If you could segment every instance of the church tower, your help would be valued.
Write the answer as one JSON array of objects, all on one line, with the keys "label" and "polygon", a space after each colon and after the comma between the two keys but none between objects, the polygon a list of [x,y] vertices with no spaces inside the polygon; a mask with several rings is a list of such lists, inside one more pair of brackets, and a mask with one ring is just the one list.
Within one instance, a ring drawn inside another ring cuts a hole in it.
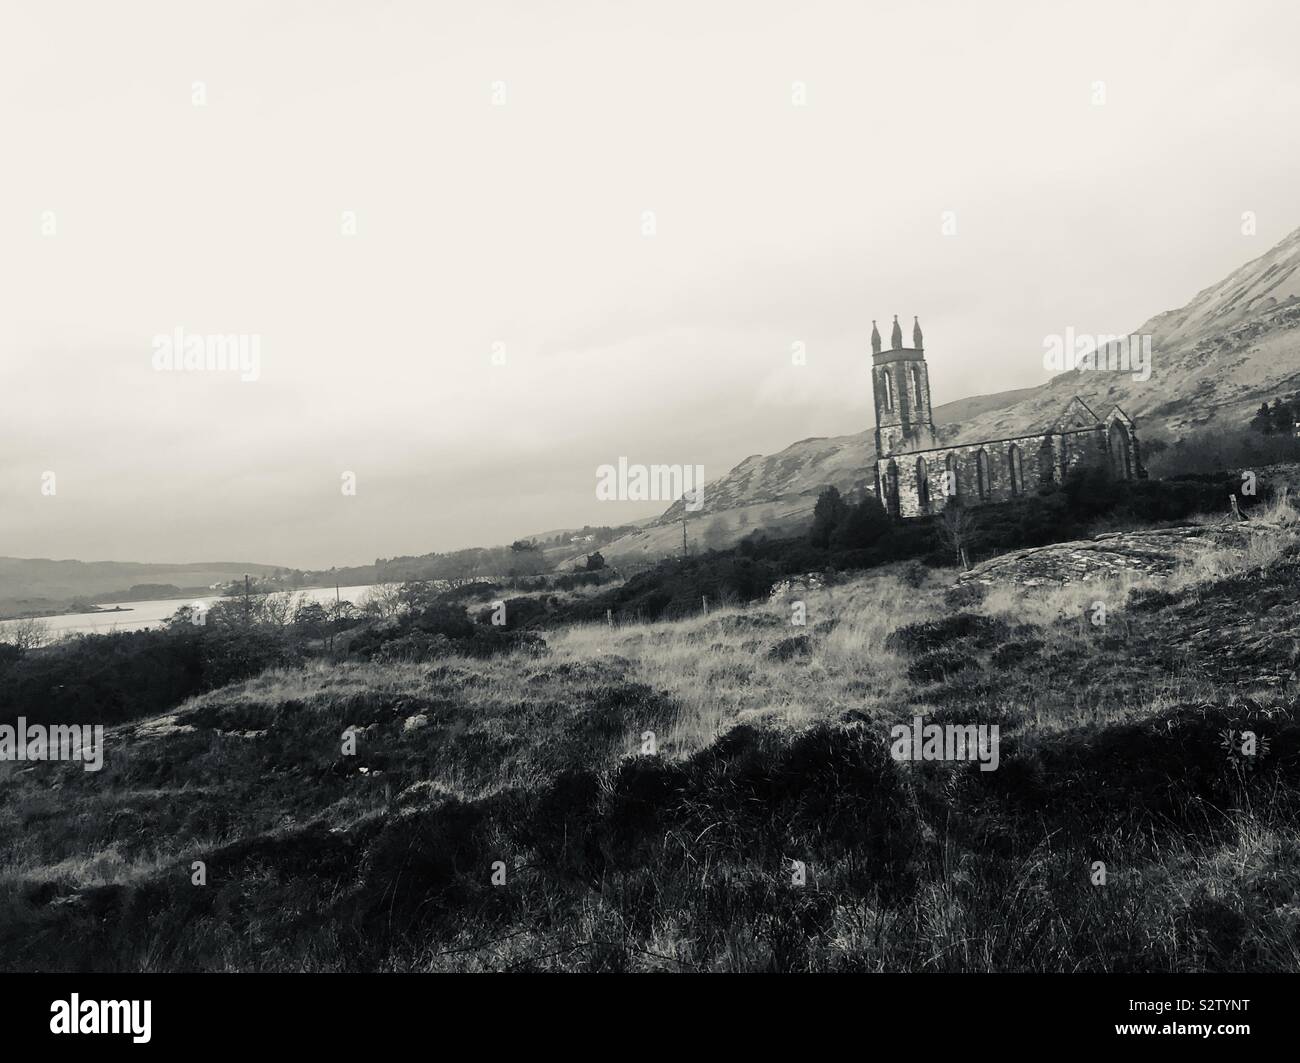
[{"label": "church tower", "polygon": [[924,356],[923,339],[918,319],[914,318],[911,347],[902,347],[902,329],[895,314],[892,330],[890,350],[882,351],[880,334],[874,321],[871,335],[873,386],[876,420],[875,442],[878,459],[937,446],[932,418],[928,372]]}]

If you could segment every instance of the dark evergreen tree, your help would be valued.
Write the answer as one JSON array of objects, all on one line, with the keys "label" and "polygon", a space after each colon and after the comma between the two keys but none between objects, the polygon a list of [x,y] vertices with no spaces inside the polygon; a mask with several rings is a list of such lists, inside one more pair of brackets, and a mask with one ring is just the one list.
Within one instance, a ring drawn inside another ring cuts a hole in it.
[{"label": "dark evergreen tree", "polygon": [[849,508],[836,487],[832,486],[824,489],[819,496],[814,509],[813,521],[809,539],[813,545],[823,549],[828,548],[835,530],[848,514]]},{"label": "dark evergreen tree", "polygon": [[892,525],[886,511],[874,495],[867,495],[858,503],[849,507],[847,513],[831,534],[830,543],[837,550],[865,549],[875,545],[890,532]]}]

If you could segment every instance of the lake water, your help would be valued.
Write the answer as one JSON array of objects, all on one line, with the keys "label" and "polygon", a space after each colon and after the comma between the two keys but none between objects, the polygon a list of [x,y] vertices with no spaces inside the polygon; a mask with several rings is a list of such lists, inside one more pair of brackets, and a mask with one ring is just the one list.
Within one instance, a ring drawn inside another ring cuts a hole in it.
[{"label": "lake water", "polygon": [[[210,605],[224,597],[217,595],[203,597],[116,603],[104,603],[104,608],[110,609],[117,604],[130,611],[69,614],[42,618],[54,637],[74,633],[107,633],[113,631],[129,631],[161,627],[180,607],[198,602]],[[308,600],[323,603],[334,601],[335,588],[318,588],[292,592]],[[359,606],[370,586],[340,587],[338,593],[341,599]]]}]

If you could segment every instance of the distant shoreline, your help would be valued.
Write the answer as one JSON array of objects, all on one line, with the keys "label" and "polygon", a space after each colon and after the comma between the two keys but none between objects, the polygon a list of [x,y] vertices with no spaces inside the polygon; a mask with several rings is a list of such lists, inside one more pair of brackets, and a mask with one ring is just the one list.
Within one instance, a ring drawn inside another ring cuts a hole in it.
[{"label": "distant shoreline", "polygon": [[[61,617],[135,611],[131,605],[115,604],[111,606],[93,604],[88,608],[60,608],[36,612],[26,611],[10,615],[0,616],[0,624],[29,619],[52,619]],[[240,597],[243,593],[235,595],[216,594],[210,588],[196,589],[189,593],[159,598],[121,598],[121,602],[191,602],[198,598],[213,598]],[[262,595],[278,593],[296,593],[317,590],[333,589],[334,583],[280,589],[253,591],[252,595]]]}]

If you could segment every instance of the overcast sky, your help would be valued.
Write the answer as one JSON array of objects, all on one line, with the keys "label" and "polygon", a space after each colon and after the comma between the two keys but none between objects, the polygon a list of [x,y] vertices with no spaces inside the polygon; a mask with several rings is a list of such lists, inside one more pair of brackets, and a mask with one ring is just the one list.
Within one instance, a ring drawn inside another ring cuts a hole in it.
[{"label": "overcast sky", "polygon": [[[748,455],[873,427],[868,373],[870,321],[921,316],[936,402],[1041,382],[1044,335],[1127,331],[1182,302],[1299,226],[1300,9],[1292,2],[1147,3],[581,2],[4,2],[0,22],[0,555],[147,561],[238,560],[318,567],[502,541],[556,527],[621,523],[665,506],[596,500],[596,466],[617,461],[702,464],[713,479]],[[261,374],[155,371],[153,338],[175,330],[260,336]],[[1258,235],[1242,236],[1242,212],[1257,213]],[[792,344],[805,344],[807,365],[792,365]]]}]

